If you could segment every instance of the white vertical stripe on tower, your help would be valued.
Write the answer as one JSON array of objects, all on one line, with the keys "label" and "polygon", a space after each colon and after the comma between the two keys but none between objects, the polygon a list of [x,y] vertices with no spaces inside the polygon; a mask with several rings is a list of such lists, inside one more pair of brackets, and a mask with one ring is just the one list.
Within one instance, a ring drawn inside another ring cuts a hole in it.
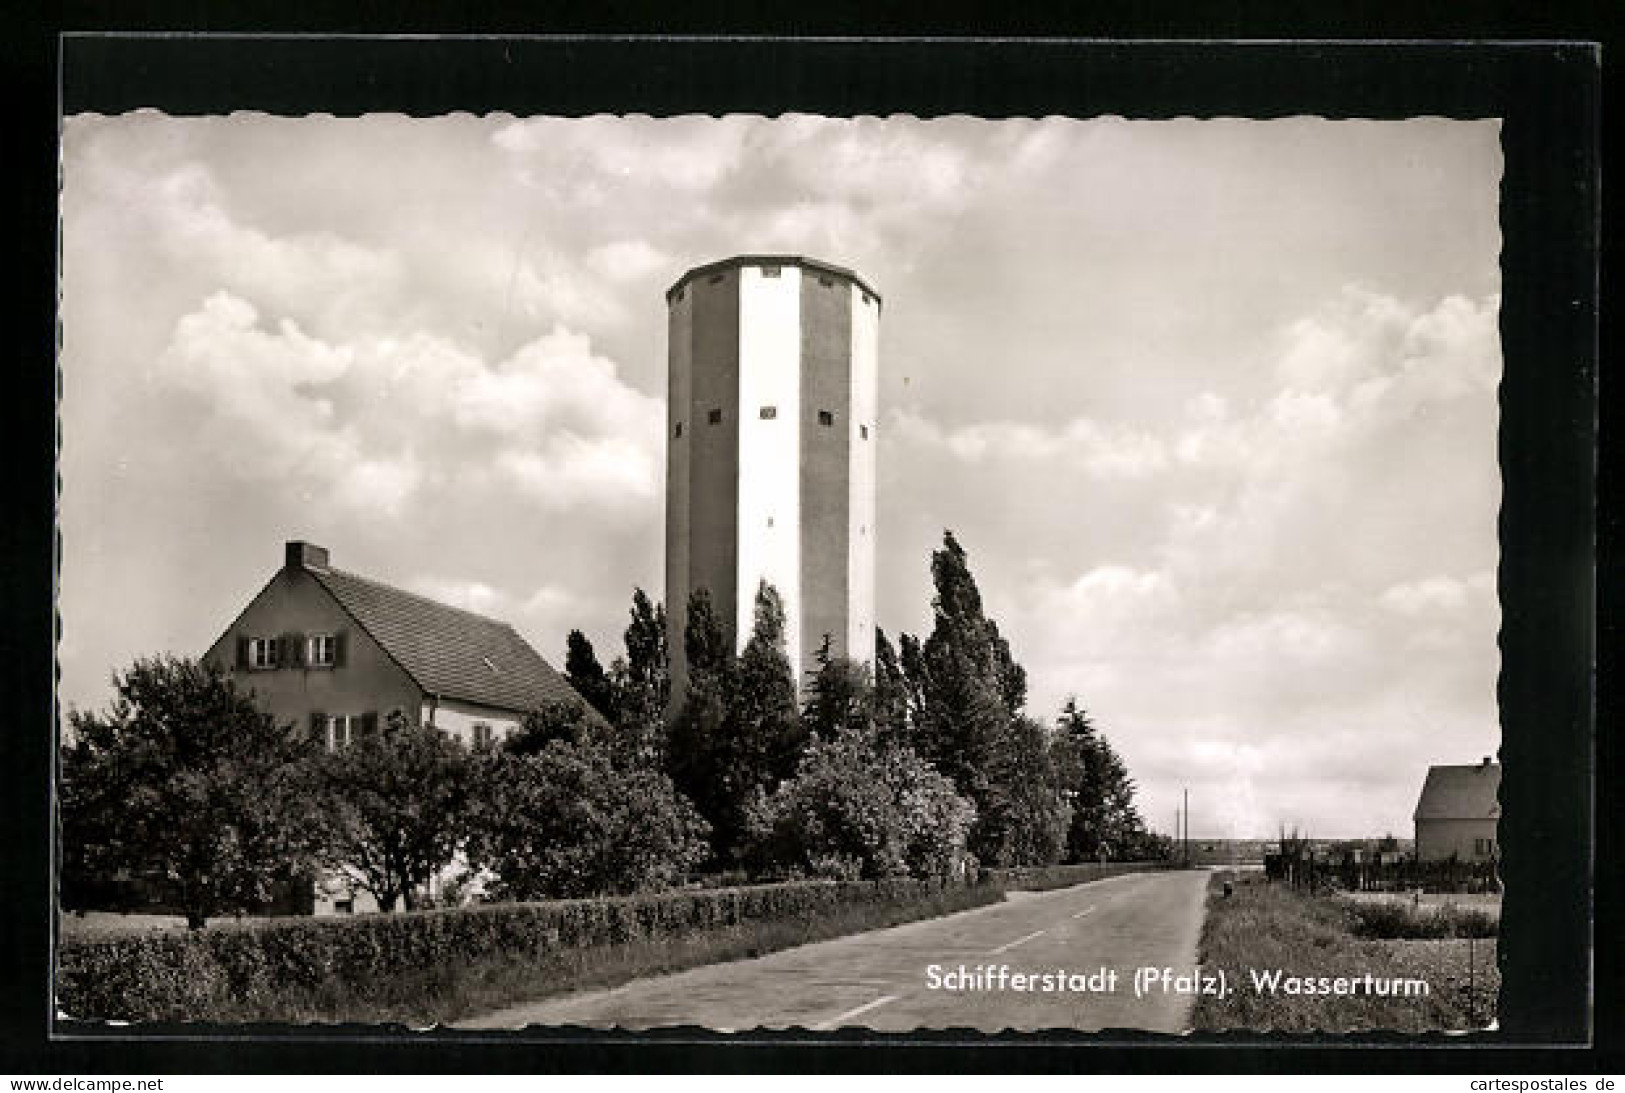
[{"label": "white vertical stripe on tower", "polygon": [[878,437],[878,349],[879,303],[855,285],[852,292],[851,349],[851,410],[849,423],[851,448],[849,488],[847,652],[853,660],[874,661],[876,514],[876,477]]},{"label": "white vertical stripe on tower", "polygon": [[800,672],[800,461],[801,268],[785,264],[775,277],[765,277],[760,267],[746,266],[740,269],[739,350],[739,485],[738,494],[737,647],[742,650],[750,635],[758,583],[765,579],[777,589],[785,606],[787,651],[793,671]]}]

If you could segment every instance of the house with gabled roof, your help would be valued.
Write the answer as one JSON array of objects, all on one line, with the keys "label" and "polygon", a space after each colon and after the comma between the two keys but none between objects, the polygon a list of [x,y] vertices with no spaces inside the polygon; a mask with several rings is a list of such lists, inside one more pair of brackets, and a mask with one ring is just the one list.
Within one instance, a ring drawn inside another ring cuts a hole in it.
[{"label": "house with gabled roof", "polygon": [[1413,817],[1415,825],[1415,852],[1419,861],[1441,861],[1453,859],[1465,862],[1489,861],[1498,858],[1497,828],[1500,816],[1498,794],[1501,778],[1501,766],[1485,756],[1480,764],[1472,765],[1436,765],[1429,768]]},{"label": "house with gabled roof", "polygon": [[284,564],[210,648],[203,659],[221,665],[279,721],[306,724],[330,748],[339,748],[398,709],[414,724],[433,726],[474,746],[499,740],[519,727],[527,713],[557,701],[582,701],[576,691],[509,624],[333,567],[327,549],[299,540],[285,544]]}]

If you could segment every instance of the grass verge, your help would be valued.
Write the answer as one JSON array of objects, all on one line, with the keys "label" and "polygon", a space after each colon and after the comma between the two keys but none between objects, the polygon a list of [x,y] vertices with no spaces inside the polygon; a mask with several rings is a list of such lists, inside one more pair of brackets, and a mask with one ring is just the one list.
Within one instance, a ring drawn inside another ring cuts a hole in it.
[{"label": "grass verge", "polygon": [[[1493,1018],[1496,989],[1494,941],[1377,941],[1356,935],[1360,924],[1345,900],[1304,894],[1257,877],[1214,874],[1200,946],[1200,960],[1207,975],[1223,970],[1230,992],[1226,997],[1200,996],[1192,1017],[1197,1031],[1231,1030],[1339,1033],[1389,1031],[1408,1033],[1481,1028]],[[1374,993],[1373,982],[1416,981],[1426,984],[1425,992],[1409,996],[1386,996]],[[1318,989],[1321,980],[1344,979],[1349,994],[1288,992],[1287,981],[1294,978]],[[1277,974],[1282,977],[1275,992],[1259,985],[1258,977]],[[1221,884],[1231,880],[1234,894],[1224,897]]]}]

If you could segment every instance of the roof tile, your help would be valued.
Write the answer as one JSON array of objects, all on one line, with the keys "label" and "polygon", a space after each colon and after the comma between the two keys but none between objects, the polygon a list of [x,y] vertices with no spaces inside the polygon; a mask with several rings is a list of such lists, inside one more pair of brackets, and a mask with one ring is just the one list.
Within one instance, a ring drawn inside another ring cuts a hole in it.
[{"label": "roof tile", "polygon": [[1500,763],[1468,765],[1440,765],[1430,767],[1414,814],[1414,819],[1477,819],[1499,817],[1498,793],[1501,777]]},{"label": "roof tile", "polygon": [[310,568],[311,573],[428,694],[522,712],[538,709],[548,701],[582,701],[576,691],[508,624],[340,570]]}]

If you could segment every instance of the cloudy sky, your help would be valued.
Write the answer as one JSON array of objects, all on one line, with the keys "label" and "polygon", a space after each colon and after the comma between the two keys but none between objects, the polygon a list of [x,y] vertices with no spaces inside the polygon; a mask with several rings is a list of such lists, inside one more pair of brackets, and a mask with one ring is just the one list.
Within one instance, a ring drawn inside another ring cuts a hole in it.
[{"label": "cloudy sky", "polygon": [[1492,122],[783,119],[169,118],[151,113],[68,118],[63,132],[61,697],[71,707],[105,706],[113,672],[154,651],[200,654],[280,564],[283,540],[302,537],[330,547],[336,565],[510,620],[556,665],[572,626],[614,655],[634,584],[662,592],[666,287],[688,267],[736,253],[805,253],[856,269],[882,293],[879,620],[890,633],[930,628],[928,554],[950,527],[966,547],[989,606],[1031,675],[1031,712],[1048,720],[1074,692],[1131,764],[1149,821],[1169,829],[1182,788],[1191,789],[1194,834],[1248,836],[1295,824],[1316,835],[1410,834],[1410,813],[1428,763],[1474,761],[1495,751],[1498,308],[1498,126]]}]

